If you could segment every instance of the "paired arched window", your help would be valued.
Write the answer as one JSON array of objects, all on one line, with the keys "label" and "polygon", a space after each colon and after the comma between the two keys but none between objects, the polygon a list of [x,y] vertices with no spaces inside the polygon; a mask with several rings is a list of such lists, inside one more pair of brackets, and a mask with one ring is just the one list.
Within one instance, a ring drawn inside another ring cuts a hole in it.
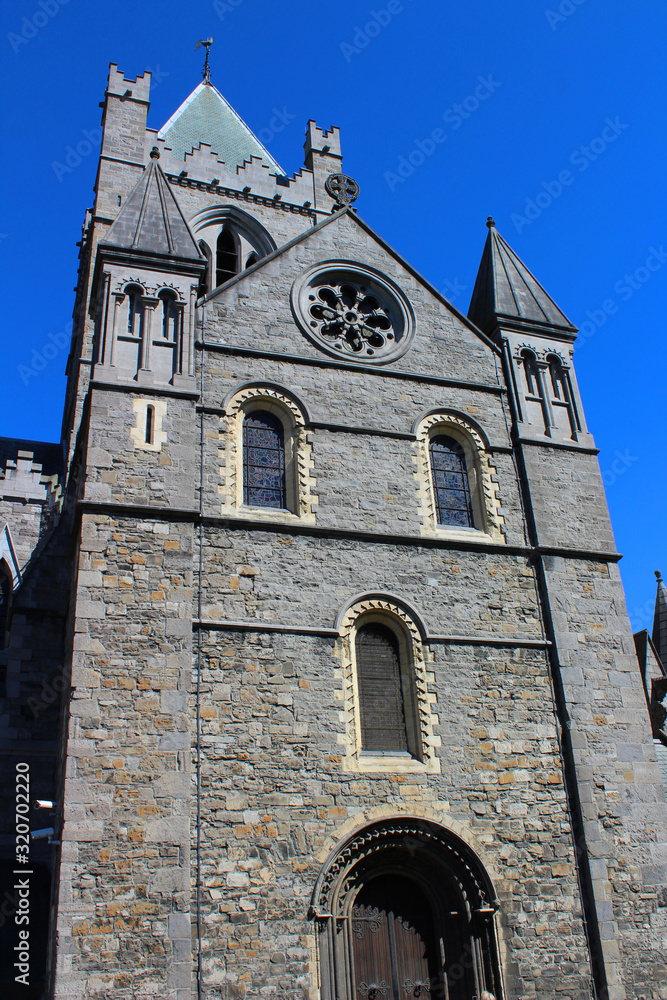
[{"label": "paired arched window", "polygon": [[199,249],[207,261],[206,273],[200,280],[199,295],[208,294],[276,249],[275,241],[257,219],[234,205],[223,205],[202,210],[191,219],[191,225],[197,236]]},{"label": "paired arched window", "polygon": [[437,521],[439,525],[462,527],[474,527],[473,509],[468,471],[464,449],[458,441],[446,434],[436,433],[429,440],[429,451],[431,472]]},{"label": "paired arched window", "polygon": [[254,410],[244,416],[243,425],[243,503],[250,506],[277,509],[285,509],[287,505],[285,437],[283,425],[280,419],[272,413],[262,410]]}]

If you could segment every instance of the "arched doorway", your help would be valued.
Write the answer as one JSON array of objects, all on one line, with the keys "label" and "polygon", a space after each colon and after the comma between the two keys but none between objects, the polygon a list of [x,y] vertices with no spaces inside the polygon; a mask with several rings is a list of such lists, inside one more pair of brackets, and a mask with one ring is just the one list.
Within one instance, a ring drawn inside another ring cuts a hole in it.
[{"label": "arched doorway", "polygon": [[497,906],[494,890],[478,858],[459,838],[433,823],[408,818],[374,824],[361,830],[333,853],[319,878],[313,896],[311,915],[317,919],[320,931],[322,1000],[464,1000],[474,1000],[487,991],[497,1000],[503,997],[495,937],[494,916]]}]

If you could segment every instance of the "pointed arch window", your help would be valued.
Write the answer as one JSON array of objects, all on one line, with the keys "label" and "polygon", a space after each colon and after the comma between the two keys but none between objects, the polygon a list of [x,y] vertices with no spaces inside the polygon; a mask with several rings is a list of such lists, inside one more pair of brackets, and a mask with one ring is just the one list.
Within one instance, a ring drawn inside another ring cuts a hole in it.
[{"label": "pointed arch window", "polygon": [[238,273],[238,248],[235,236],[231,228],[225,226],[219,234],[216,245],[216,287],[222,284]]},{"label": "pointed arch window", "polygon": [[449,435],[437,434],[430,438],[429,451],[431,471],[437,518],[437,523],[441,525],[461,527],[474,527],[473,508],[465,453],[461,444]]},{"label": "pointed arch window", "polygon": [[257,507],[283,509],[287,507],[285,465],[285,438],[283,425],[280,419],[268,411],[254,410],[245,416],[243,423],[243,488],[244,504]]}]

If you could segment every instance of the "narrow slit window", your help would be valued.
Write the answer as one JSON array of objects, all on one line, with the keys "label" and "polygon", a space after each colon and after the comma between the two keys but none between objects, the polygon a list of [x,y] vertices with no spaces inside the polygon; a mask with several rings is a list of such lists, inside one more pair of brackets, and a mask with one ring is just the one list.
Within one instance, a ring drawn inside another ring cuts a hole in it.
[{"label": "narrow slit window", "polygon": [[145,437],[145,444],[153,444],[154,420],[154,406],[148,405],[146,412]]},{"label": "narrow slit window", "polygon": [[474,527],[474,522],[468,472],[463,447],[454,439],[445,435],[437,435],[431,438],[429,448],[432,479],[438,524],[459,527]]},{"label": "narrow slit window", "polygon": [[277,417],[267,411],[254,411],[245,417],[243,425],[243,482],[244,504],[251,506],[279,509],[286,509],[285,445],[283,425]]},{"label": "narrow slit window", "polygon": [[393,631],[384,625],[374,623],[360,627],[356,634],[356,653],[362,751],[371,752],[409,752],[408,730],[406,724],[405,699],[398,641]]}]

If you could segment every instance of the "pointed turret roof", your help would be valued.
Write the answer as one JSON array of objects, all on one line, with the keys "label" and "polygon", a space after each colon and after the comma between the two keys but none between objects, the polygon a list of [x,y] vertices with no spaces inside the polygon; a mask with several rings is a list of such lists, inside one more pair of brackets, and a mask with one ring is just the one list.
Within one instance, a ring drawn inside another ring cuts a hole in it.
[{"label": "pointed turret roof", "polygon": [[265,148],[247,125],[211,83],[200,83],[160,130],[158,136],[178,159],[184,159],[186,153],[190,153],[202,143],[208,144],[231,172],[253,157],[259,157],[273,174],[284,175],[284,171]]},{"label": "pointed turret roof", "polygon": [[652,636],[652,640],[665,670],[667,673],[667,589],[661,575],[660,571],[655,571],[657,582],[657,592]]},{"label": "pointed turret roof", "polygon": [[564,333],[571,337],[576,333],[576,329],[525,265],[496,230],[494,220],[489,217],[487,224],[489,230],[474,288],[468,312],[468,318],[486,333],[492,333],[498,321],[521,326],[534,324]]},{"label": "pointed turret roof", "polygon": [[151,160],[123,206],[102,244],[130,250],[163,254],[188,259],[201,260],[202,256],[175,197],[158,163],[159,153],[155,146],[151,152]]}]

